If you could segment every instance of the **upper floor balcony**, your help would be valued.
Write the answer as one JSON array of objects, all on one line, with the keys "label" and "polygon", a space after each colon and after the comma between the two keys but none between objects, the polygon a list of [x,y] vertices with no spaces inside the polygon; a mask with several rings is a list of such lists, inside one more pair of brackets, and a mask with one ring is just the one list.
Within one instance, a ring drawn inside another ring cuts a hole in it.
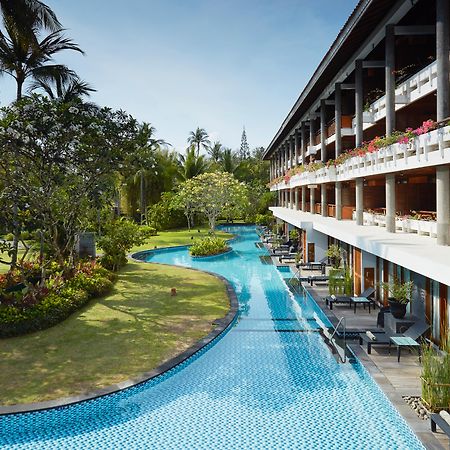
[{"label": "upper floor balcony", "polygon": [[322,163],[317,163],[304,167],[299,167],[297,172],[278,179],[276,184],[271,185],[271,190],[287,189],[310,184],[316,184],[340,181],[348,181],[353,179],[428,167],[450,164],[450,127],[448,125],[415,137],[407,142],[394,144],[372,151],[358,152],[358,150],[348,153],[339,160],[331,162],[326,166],[320,167]]}]

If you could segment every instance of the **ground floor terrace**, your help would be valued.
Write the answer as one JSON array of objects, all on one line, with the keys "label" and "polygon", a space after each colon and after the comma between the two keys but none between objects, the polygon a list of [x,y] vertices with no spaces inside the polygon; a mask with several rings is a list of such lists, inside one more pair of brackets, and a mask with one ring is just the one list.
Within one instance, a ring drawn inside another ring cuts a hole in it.
[{"label": "ground floor terrace", "polygon": [[437,245],[436,240],[422,234],[398,233],[387,233],[384,228],[374,224],[361,226],[354,220],[337,220],[336,218],[293,209],[286,207],[274,207],[272,210],[279,223],[284,224],[286,235],[294,228],[300,231],[300,248],[301,256],[304,262],[320,261],[326,258],[327,249],[333,244],[337,244],[340,248],[351,271],[354,295],[358,295],[370,286],[375,288],[375,299],[381,305],[387,305],[388,293],[379,287],[381,282],[389,283],[395,280],[402,281],[413,281],[414,287],[407,313],[416,321],[426,321],[430,326],[429,338],[438,345],[444,340],[449,331],[450,292],[449,288],[450,280],[449,264],[450,258],[450,247]]}]

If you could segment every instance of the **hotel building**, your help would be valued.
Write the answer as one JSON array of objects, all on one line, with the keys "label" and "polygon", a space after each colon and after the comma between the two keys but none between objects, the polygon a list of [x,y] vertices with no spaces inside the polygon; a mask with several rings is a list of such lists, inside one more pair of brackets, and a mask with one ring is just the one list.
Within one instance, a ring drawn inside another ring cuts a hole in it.
[{"label": "hotel building", "polygon": [[277,192],[277,206],[271,208],[279,223],[284,223],[287,231],[293,228],[301,230],[303,261],[317,261],[323,258],[330,244],[337,243],[343,249],[353,274],[354,291],[356,295],[371,285],[377,288],[377,300],[387,302],[387,294],[377,286],[381,282],[395,279],[414,282],[413,298],[409,305],[410,312],[420,319],[426,319],[431,326],[430,338],[438,345],[449,330],[450,294],[450,86],[449,80],[450,0],[360,0],[267,148],[263,158],[270,161],[271,190]]}]

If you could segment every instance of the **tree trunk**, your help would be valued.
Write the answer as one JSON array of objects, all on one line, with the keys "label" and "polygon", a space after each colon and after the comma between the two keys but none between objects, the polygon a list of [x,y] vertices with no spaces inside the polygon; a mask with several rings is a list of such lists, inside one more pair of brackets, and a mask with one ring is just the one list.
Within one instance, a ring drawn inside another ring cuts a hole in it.
[{"label": "tree trunk", "polygon": [[145,184],[144,175],[141,169],[140,180],[140,200],[141,218],[140,222],[143,226],[146,216],[145,193]]},{"label": "tree trunk", "polygon": [[18,78],[17,81],[17,89],[16,100],[18,101],[22,99],[22,92],[24,80],[22,78]]},{"label": "tree trunk", "polygon": [[18,222],[18,207],[15,199],[13,207],[13,251],[11,259],[11,269],[13,269],[17,266],[18,254],[18,248],[19,244],[20,232]]}]

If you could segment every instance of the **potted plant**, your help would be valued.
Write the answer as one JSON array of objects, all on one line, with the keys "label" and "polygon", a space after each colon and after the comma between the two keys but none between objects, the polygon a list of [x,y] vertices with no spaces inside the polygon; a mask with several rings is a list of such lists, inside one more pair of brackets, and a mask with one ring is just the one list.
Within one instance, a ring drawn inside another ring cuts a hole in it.
[{"label": "potted plant", "polygon": [[341,251],[338,245],[336,244],[332,244],[327,250],[326,255],[329,259],[334,269],[339,269],[342,259]]},{"label": "potted plant", "polygon": [[381,287],[389,293],[388,301],[390,308],[391,313],[395,318],[400,319],[404,317],[406,313],[406,307],[410,300],[412,294],[413,286],[414,286],[412,281],[402,283],[395,280],[393,282],[387,283],[381,283]]}]

